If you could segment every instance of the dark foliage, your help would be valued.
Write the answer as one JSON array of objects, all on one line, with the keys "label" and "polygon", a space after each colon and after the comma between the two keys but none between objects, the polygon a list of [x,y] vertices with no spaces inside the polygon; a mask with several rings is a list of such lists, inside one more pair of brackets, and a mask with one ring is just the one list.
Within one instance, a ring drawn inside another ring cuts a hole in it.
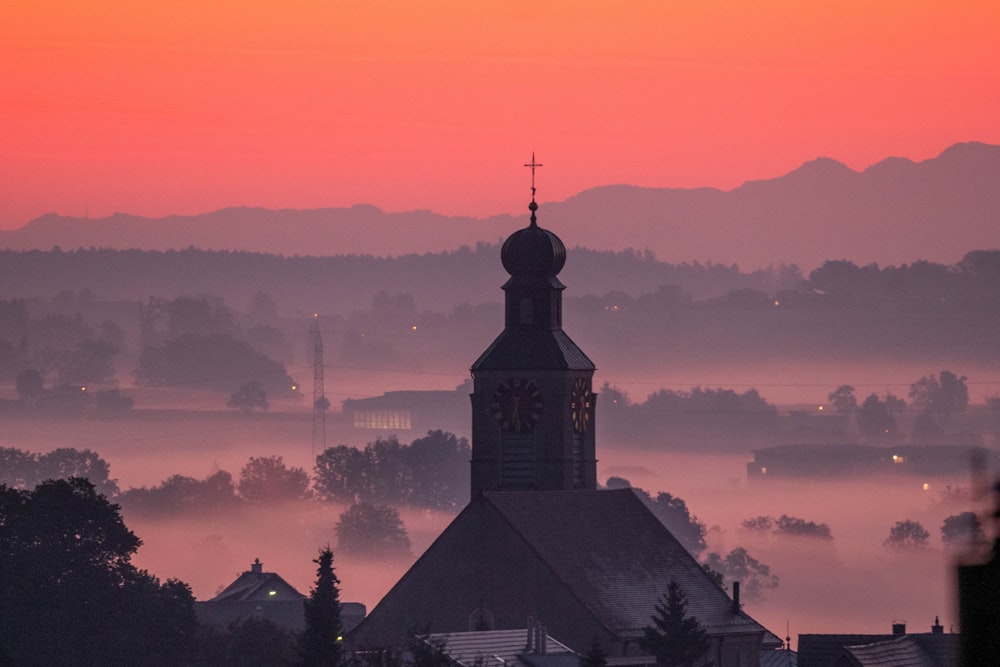
[{"label": "dark foliage", "polygon": [[251,616],[244,619],[231,621],[224,630],[218,630],[209,626],[201,626],[198,638],[198,653],[195,664],[207,667],[268,667],[294,664],[298,656],[297,649],[297,635],[291,631],[278,625],[266,618]]},{"label": "dark foliage", "polygon": [[706,530],[704,524],[691,514],[684,500],[667,492],[660,492],[654,499],[646,490],[632,486],[628,479],[617,477],[609,477],[606,484],[608,489],[625,488],[632,488],[639,497],[650,509],[671,533],[696,559],[706,549],[705,534]]},{"label": "dark foliage", "polygon": [[700,662],[710,649],[707,632],[696,618],[687,614],[687,597],[675,581],[670,581],[667,592],[655,607],[655,613],[651,616],[652,624],[644,627],[644,636],[639,640],[641,648],[656,658],[657,664],[667,667],[692,667]]},{"label": "dark foliage", "polygon": [[718,573],[723,577],[723,585],[727,581],[739,581],[746,598],[753,600],[763,600],[765,591],[777,588],[779,584],[779,577],[771,573],[770,567],[754,558],[742,547],[737,547],[731,551],[724,557],[714,552],[708,554],[703,564],[706,570]]},{"label": "dark foliage", "polygon": [[470,452],[468,440],[436,429],[405,446],[394,437],[376,439],[362,450],[342,445],[329,448],[317,457],[314,478],[315,489],[322,498],[333,501],[403,504],[445,510],[459,507],[468,495],[468,463]]},{"label": "dark foliage", "polygon": [[889,536],[883,544],[891,549],[900,550],[928,547],[930,533],[919,522],[910,520],[898,521],[890,530]]},{"label": "dark foliage", "polygon": [[170,516],[193,512],[213,514],[231,510],[240,502],[231,474],[225,471],[219,471],[202,480],[180,475],[173,475],[157,486],[132,488],[122,493],[119,498],[126,511],[139,513],[149,516]]},{"label": "dark foliage", "polygon": [[976,514],[970,510],[945,518],[941,527],[942,544],[952,548],[970,548],[986,544],[986,536],[981,523]]},{"label": "dark foliage", "polygon": [[271,503],[310,498],[308,474],[300,467],[286,467],[281,456],[270,457],[252,457],[241,471],[238,489],[241,498],[256,503]]},{"label": "dark foliage", "polygon": [[335,529],[338,540],[338,547],[346,553],[365,554],[376,557],[385,557],[407,555],[410,551],[410,542],[398,511],[389,506],[362,502],[353,505],[341,515]]},{"label": "dark foliage", "polygon": [[46,480],[55,479],[67,479],[73,477],[85,478],[94,485],[97,493],[112,498],[118,494],[117,481],[110,478],[110,465],[96,453],[88,449],[60,448],[44,454],[31,453],[11,448],[0,448],[0,484],[19,489],[30,489]]},{"label": "dark foliage", "polygon": [[857,413],[857,421],[858,427],[862,434],[872,438],[893,435],[897,432],[897,425],[894,417],[889,410],[890,403],[879,399],[877,394],[873,393],[865,399]]},{"label": "dark foliage", "polygon": [[305,602],[305,629],[300,641],[299,654],[299,664],[311,667],[336,667],[343,662],[342,628],[340,616],[339,581],[333,569],[333,553],[329,547],[324,547],[313,562],[317,564],[317,577],[316,582]]},{"label": "dark foliage", "polygon": [[166,342],[161,346],[149,346],[142,351],[135,374],[136,380],[142,384],[152,386],[198,387],[225,390],[240,384],[257,380],[266,391],[275,395],[288,394],[295,383],[289,375],[282,364],[269,358],[243,341],[226,334],[199,335],[195,334],[184,334]]},{"label": "dark foliage", "polygon": [[267,399],[267,392],[257,380],[252,380],[241,385],[236,391],[232,393],[226,404],[228,407],[249,413],[257,408],[267,411],[269,407],[269,403]]},{"label": "dark foliage", "polygon": [[183,582],[171,580],[161,584],[155,577],[134,567],[129,561],[141,542],[125,525],[117,509],[85,479],[47,481],[31,491],[0,487],[0,616],[0,643],[14,664],[55,664],[94,665],[128,664],[173,665],[187,662],[193,652],[196,622],[191,591]]}]

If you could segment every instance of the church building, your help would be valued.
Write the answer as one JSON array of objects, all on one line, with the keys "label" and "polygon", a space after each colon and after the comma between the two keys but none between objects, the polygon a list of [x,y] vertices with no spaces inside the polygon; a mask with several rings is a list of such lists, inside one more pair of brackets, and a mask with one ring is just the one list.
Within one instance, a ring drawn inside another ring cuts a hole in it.
[{"label": "church building", "polygon": [[562,284],[557,277],[566,260],[566,249],[559,237],[537,225],[537,205],[532,196],[530,225],[513,233],[502,246],[501,260],[510,277],[505,284],[505,328],[473,365],[471,501],[347,639],[355,651],[399,647],[416,630],[440,634],[523,628],[530,618],[543,625],[546,633],[582,655],[596,638],[607,651],[612,665],[655,663],[640,650],[639,641],[670,581],[676,581],[688,598],[688,609],[708,632],[711,648],[705,662],[720,667],[760,665],[759,651],[780,646],[780,640],[745,613],[678,542],[631,489],[598,490],[596,470],[594,364],[562,329]]}]

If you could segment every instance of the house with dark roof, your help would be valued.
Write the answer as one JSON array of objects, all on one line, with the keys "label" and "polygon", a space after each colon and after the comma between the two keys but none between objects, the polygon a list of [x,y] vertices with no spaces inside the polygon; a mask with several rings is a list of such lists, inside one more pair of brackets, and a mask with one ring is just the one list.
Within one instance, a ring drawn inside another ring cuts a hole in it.
[{"label": "house with dark roof", "polygon": [[471,487],[470,503],[346,639],[355,651],[399,648],[411,639],[406,635],[419,628],[450,636],[465,632],[515,630],[533,616],[571,650],[583,654],[596,638],[607,652],[610,664],[648,664],[655,661],[640,648],[639,640],[672,580],[678,584],[688,598],[688,612],[706,628],[711,646],[703,661],[716,667],[754,667],[760,664],[760,651],[781,646],[781,640],[761,626],[727,595],[630,489],[602,490],[597,489],[595,429],[597,395],[593,391],[594,364],[562,329],[562,285],[557,276],[566,261],[566,248],[555,234],[538,226],[532,197],[530,225],[513,233],[502,246],[501,261],[510,278],[505,284],[505,329],[473,364]]},{"label": "house with dark roof", "polygon": [[[263,566],[259,559],[255,559],[250,570],[243,572],[230,584],[210,600],[195,602],[195,610],[199,620],[202,624],[224,627],[230,623],[252,617],[263,618],[298,633],[304,629],[304,601],[306,597],[276,573],[263,571]],[[345,632],[356,626],[367,612],[363,603],[341,603],[341,622]]]},{"label": "house with dark roof", "polygon": [[798,667],[950,667],[959,664],[960,634],[946,633],[936,618],[928,633],[907,633],[905,623],[893,623],[891,634],[799,634],[798,647]]}]

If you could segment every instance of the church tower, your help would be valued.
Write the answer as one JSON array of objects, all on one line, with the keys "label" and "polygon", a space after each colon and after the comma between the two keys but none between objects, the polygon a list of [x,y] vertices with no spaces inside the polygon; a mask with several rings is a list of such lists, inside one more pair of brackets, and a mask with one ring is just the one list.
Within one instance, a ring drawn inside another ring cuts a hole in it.
[{"label": "church tower", "polygon": [[483,491],[500,490],[544,491],[582,489],[596,489],[595,426],[595,395],[591,384],[595,366],[562,329],[562,284],[557,277],[565,262],[567,250],[557,235],[538,226],[533,185],[530,224],[510,236],[502,246],[501,261],[510,278],[503,286],[505,294],[505,329],[473,365],[471,486],[473,500]]}]

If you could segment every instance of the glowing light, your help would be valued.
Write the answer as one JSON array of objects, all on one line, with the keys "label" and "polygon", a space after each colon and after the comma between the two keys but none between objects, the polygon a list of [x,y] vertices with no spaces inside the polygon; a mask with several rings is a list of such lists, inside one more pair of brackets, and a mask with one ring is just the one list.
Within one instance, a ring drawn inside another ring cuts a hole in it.
[{"label": "glowing light", "polygon": [[922,487],[924,491],[928,491],[930,488],[930,484],[928,483],[923,483]]},{"label": "glowing light", "polygon": [[780,306],[780,301],[776,299],[773,303],[776,307]]},{"label": "glowing light", "polygon": [[412,331],[416,331],[418,327],[416,326],[418,325],[412,325],[411,328]]},{"label": "glowing light", "polygon": [[80,390],[82,391],[80,392],[85,392],[87,391],[87,387],[85,386],[81,386]]},{"label": "glowing light", "polygon": [[766,475],[767,473],[767,468],[765,467],[761,467],[761,473],[762,475]]},{"label": "glowing light", "polygon": [[268,594],[270,596],[268,597],[273,597],[277,595],[277,591],[273,590],[270,590]]},{"label": "glowing light", "polygon": [[891,458],[894,463],[900,463],[905,462],[905,458],[906,457],[895,454],[893,454]]},{"label": "glowing light", "polygon": [[824,406],[823,405],[819,405],[818,408],[819,411],[823,411],[824,410]]},{"label": "glowing light", "polygon": [[298,389],[298,385],[294,384],[290,386],[292,391],[297,391]]}]

